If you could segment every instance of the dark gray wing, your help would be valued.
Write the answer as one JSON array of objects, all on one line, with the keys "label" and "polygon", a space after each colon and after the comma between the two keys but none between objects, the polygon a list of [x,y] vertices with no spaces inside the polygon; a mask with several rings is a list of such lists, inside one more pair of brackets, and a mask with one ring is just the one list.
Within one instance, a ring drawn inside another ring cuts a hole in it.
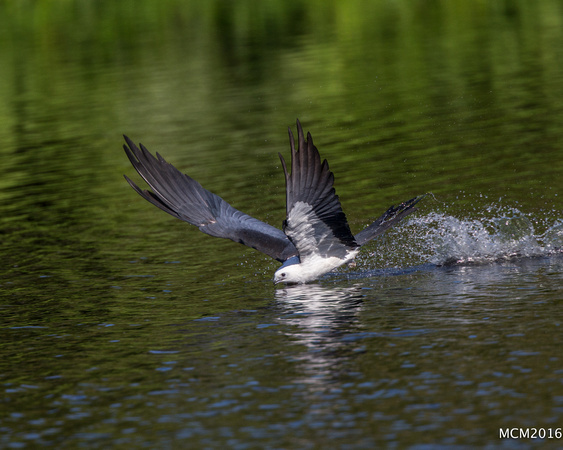
[{"label": "dark gray wing", "polygon": [[306,141],[300,123],[297,119],[298,141],[298,151],[295,150],[294,136],[289,128],[291,152],[291,174],[289,174],[283,156],[280,154],[286,182],[286,198],[287,218],[284,224],[284,232],[298,250],[301,261],[316,254],[326,258],[332,256],[343,258],[347,252],[359,246],[350,230],[347,220],[333,186],[334,178],[326,160],[322,162],[318,151],[309,132]]},{"label": "dark gray wing", "polygon": [[203,232],[212,236],[229,239],[253,248],[281,262],[297,254],[297,250],[284,233],[276,228],[239,211],[218,196],[205,189],[195,180],[179,171],[172,165],[166,162],[162,156],[157,153],[156,158],[141,144],[139,149],[128,137],[124,136],[128,146],[123,146],[130,161],[139,174],[153,191],[142,190],[125,175],[125,178],[137,193],[154,205],[175,217],[196,226]]},{"label": "dark gray wing", "polygon": [[411,199],[396,206],[392,206],[380,217],[370,225],[355,235],[356,242],[360,245],[364,245],[371,240],[384,233],[388,229],[396,225],[401,220],[408,215],[416,211],[415,205],[426,195],[422,195]]}]

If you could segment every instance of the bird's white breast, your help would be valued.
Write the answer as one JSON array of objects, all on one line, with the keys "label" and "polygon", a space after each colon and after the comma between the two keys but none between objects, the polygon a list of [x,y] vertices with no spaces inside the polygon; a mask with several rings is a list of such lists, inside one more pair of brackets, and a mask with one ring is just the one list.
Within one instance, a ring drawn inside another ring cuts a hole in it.
[{"label": "bird's white breast", "polygon": [[296,266],[299,266],[299,274],[300,282],[305,283],[316,279],[344,264],[354,259],[360,250],[358,248],[348,252],[345,258],[331,257],[325,258],[315,254]]}]

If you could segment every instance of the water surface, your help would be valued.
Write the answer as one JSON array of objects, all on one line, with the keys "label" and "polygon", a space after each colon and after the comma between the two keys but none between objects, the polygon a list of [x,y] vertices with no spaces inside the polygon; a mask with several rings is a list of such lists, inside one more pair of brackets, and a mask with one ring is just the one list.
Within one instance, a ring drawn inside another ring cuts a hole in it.
[{"label": "water surface", "polygon": [[[519,448],[560,446],[561,439],[499,440],[500,428],[561,428],[563,421],[562,305],[563,259],[562,170],[563,166],[563,11],[558,1],[487,4],[471,2],[357,2],[312,4],[303,2],[167,2],[71,2],[60,5],[13,2],[0,5],[0,308],[2,413],[0,417],[0,446],[8,448],[186,448],[419,448],[428,445]],[[353,231],[360,230],[391,205],[428,192],[418,212],[384,237],[363,249],[355,269],[343,269],[307,286],[274,287],[270,281],[278,263],[235,243],[212,238],[156,209],[133,192],[121,176],[135,174],[121,148],[123,133],[164,157],[242,211],[279,226],[286,211],[283,178],[277,152],[288,155],[287,129],[298,117],[334,170],[337,190]]]}]

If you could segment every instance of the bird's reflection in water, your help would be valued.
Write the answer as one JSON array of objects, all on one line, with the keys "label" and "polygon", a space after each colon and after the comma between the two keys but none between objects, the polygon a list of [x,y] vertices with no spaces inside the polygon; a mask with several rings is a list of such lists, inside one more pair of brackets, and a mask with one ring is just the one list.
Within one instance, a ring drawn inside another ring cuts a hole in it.
[{"label": "bird's reflection in water", "polygon": [[362,288],[353,286],[347,287],[324,285],[310,285],[293,285],[276,291],[276,298],[281,309],[280,322],[291,326],[283,328],[291,330],[290,336],[297,344],[302,344],[305,348],[302,353],[294,355],[293,359],[298,361],[303,375],[302,379],[294,381],[304,383],[323,384],[327,381],[334,380],[344,370],[343,363],[352,355],[358,352],[359,343],[344,339],[346,335],[357,332],[359,328],[359,314],[362,308],[365,295]]}]

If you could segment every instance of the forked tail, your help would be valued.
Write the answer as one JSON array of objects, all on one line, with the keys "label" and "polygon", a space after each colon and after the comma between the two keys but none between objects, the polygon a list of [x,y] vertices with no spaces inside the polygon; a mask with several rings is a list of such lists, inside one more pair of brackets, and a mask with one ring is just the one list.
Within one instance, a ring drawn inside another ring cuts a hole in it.
[{"label": "forked tail", "polygon": [[417,210],[414,206],[423,198],[427,195],[425,194],[411,199],[396,206],[392,206],[380,217],[367,227],[355,235],[355,240],[360,246],[365,244],[384,233],[388,229],[396,225],[405,217]]}]

